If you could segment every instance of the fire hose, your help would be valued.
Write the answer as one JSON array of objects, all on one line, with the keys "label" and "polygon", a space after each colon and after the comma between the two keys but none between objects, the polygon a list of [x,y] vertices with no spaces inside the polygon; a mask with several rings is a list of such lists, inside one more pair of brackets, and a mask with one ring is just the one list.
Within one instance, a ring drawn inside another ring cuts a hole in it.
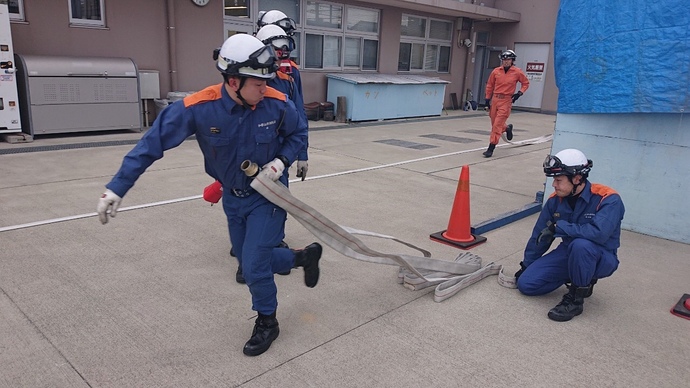
[{"label": "fire hose", "polygon": [[[462,253],[452,261],[431,258],[431,253],[425,250],[391,236],[360,230],[338,225],[305,203],[294,197],[286,186],[279,181],[274,181],[261,173],[257,164],[245,159],[240,168],[250,177],[254,178],[250,185],[255,190],[274,204],[282,208],[321,241],[344,256],[365,262],[399,266],[398,281],[411,290],[419,290],[435,285],[434,302],[440,302],[456,294],[463,289],[491,275],[498,275],[498,284],[510,288],[516,288],[514,277],[505,275],[502,271],[502,265],[491,263],[482,267],[480,257],[469,252]],[[356,235],[362,235],[393,240],[421,252],[422,256],[378,252],[368,247]]]}]

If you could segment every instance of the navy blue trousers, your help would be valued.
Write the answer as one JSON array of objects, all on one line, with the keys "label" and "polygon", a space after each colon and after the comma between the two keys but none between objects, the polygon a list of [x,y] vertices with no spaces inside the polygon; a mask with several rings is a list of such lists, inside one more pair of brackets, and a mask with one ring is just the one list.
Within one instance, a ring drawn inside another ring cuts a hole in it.
[{"label": "navy blue trousers", "polygon": [[226,191],[223,196],[223,206],[227,217],[230,239],[236,256],[242,267],[244,277],[252,297],[252,310],[268,316],[277,310],[277,289],[274,279],[274,274],[280,272],[286,272],[293,267],[295,255],[293,251],[287,248],[277,248],[285,236],[284,229],[287,216],[286,211],[272,203],[256,192],[244,198],[239,198]]},{"label": "navy blue trousers", "polygon": [[614,253],[586,239],[577,238],[568,243],[562,243],[555,249],[536,260],[528,266],[518,279],[517,285],[520,292],[526,295],[543,295],[555,290],[567,282],[572,282],[575,286],[582,287],[588,286],[592,279],[601,279],[612,275],[618,267],[619,261]]}]

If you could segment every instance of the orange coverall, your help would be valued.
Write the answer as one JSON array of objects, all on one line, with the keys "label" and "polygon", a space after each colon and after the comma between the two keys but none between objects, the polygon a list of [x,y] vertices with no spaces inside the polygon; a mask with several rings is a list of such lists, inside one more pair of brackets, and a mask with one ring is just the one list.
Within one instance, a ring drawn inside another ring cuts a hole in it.
[{"label": "orange coverall", "polygon": [[502,65],[492,71],[487,82],[485,94],[485,99],[491,99],[491,108],[489,114],[491,120],[492,128],[490,139],[491,144],[498,144],[500,138],[506,127],[506,122],[510,114],[512,106],[512,96],[515,92],[517,82],[520,82],[521,86],[520,90],[523,94],[529,87],[529,81],[523,71],[515,66],[511,66],[506,73]]}]

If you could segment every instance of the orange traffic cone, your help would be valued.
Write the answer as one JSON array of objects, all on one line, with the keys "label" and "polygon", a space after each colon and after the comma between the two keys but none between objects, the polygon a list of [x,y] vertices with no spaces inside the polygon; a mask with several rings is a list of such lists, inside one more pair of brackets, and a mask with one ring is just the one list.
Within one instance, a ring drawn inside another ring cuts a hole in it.
[{"label": "orange traffic cone", "polygon": [[464,165],[461,170],[460,176],[447,230],[431,234],[430,239],[463,249],[468,249],[476,245],[483,243],[487,240],[485,237],[475,235],[471,233],[470,218],[470,195],[469,190],[470,186],[469,175],[469,165]]}]

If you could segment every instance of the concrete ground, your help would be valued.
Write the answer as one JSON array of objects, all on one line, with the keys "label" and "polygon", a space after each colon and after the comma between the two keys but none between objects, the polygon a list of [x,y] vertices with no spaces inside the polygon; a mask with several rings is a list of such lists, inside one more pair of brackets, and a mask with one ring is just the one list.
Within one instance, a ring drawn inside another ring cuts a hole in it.
[{"label": "concrete ground", "polygon": [[[225,219],[221,205],[211,206],[200,198],[202,189],[213,181],[204,173],[201,154],[195,141],[187,141],[150,167],[124,199],[120,214],[104,227],[94,214],[99,195],[141,133],[113,132],[107,133],[40,136],[28,144],[0,144],[0,387],[506,387],[690,387],[690,322],[668,312],[690,287],[690,245],[623,231],[619,270],[612,277],[599,282],[582,315],[567,323],[550,322],[545,313],[560,301],[564,288],[543,297],[527,297],[498,285],[494,275],[437,304],[433,299],[433,288],[412,292],[396,282],[397,267],[363,263],[324,248],[321,280],[314,290],[305,287],[301,268],[286,276],[278,276],[280,336],[267,353],[251,359],[240,351],[252,330],[254,318],[247,287],[234,282],[236,260],[230,257]],[[541,164],[552,143],[498,147],[492,158],[481,157],[489,139],[489,119],[484,112],[448,111],[439,117],[352,124],[311,121],[309,179],[290,183],[292,193],[338,224],[397,237],[433,252],[433,257],[451,260],[462,251],[430,240],[428,235],[447,228],[462,165],[470,165],[471,221],[474,225],[530,203],[544,186]],[[535,220],[534,215],[483,234],[489,241],[471,250],[487,263],[496,262],[515,272]],[[514,111],[516,141],[553,133],[555,116]],[[286,241],[293,247],[305,246],[315,238],[289,216]],[[381,251],[414,254],[410,249],[386,240],[362,238],[370,247]]]}]

